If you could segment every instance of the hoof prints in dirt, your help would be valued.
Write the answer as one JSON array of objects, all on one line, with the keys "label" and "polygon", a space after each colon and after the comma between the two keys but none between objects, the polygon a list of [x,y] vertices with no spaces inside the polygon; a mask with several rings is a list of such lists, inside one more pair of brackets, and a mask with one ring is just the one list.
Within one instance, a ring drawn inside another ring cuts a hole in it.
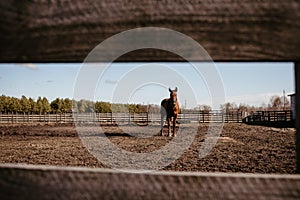
[{"label": "hoof prints in dirt", "polygon": [[[164,170],[186,171],[233,172],[268,173],[295,173],[296,167],[295,151],[296,149],[294,140],[295,134],[295,129],[284,129],[256,126],[251,126],[243,124],[225,124],[221,136],[209,155],[203,158],[199,158],[199,150],[205,139],[204,135],[207,129],[207,125],[201,124],[198,130],[198,134],[194,139],[188,150],[179,158],[163,169]],[[68,125],[24,125],[20,126],[0,125],[0,163],[18,163],[39,164],[69,166],[107,167],[92,156],[82,144],[74,126]],[[116,127],[106,126],[105,133],[113,143],[117,145],[124,150],[136,152],[150,152],[167,144],[171,139],[167,137],[155,136],[159,131],[148,132],[149,127],[145,126],[139,132],[143,129],[146,136],[149,132],[149,137],[145,138],[127,134]]]}]

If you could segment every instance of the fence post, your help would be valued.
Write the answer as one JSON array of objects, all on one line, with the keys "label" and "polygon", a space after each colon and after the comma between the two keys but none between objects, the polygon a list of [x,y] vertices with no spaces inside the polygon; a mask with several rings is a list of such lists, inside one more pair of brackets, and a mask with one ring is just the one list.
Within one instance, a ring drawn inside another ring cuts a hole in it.
[{"label": "fence post", "polygon": [[148,114],[150,113],[146,112],[147,116],[147,124],[149,122],[149,118]]},{"label": "fence post", "polygon": [[287,121],[287,111],[283,112],[285,113],[284,117],[285,115],[284,121]]},{"label": "fence post", "polygon": [[[225,119],[223,119],[227,116],[224,116],[225,114],[223,110],[222,110],[220,114],[221,114],[222,122],[223,124],[225,121]],[[219,112],[218,111],[218,113],[219,113]]]},{"label": "fence post", "polygon": [[135,122],[135,112],[133,112],[133,120],[131,121]]},{"label": "fence post", "polygon": [[228,123],[228,121],[230,114],[229,112],[226,112],[225,119],[225,123]]},{"label": "fence post", "polygon": [[227,112],[226,111],[225,122],[227,121],[228,124],[229,113]]},{"label": "fence post", "polygon": [[296,100],[295,102],[296,104],[296,141],[296,173],[300,174],[300,117],[299,113],[300,107],[300,62],[296,62],[294,67],[295,79]]},{"label": "fence post", "polygon": [[129,116],[128,121],[129,119],[128,123],[130,126],[132,119],[131,121],[132,114],[133,113],[129,112]]},{"label": "fence post", "polygon": [[111,111],[110,115],[111,114],[110,120],[112,125],[113,123],[113,113]]}]

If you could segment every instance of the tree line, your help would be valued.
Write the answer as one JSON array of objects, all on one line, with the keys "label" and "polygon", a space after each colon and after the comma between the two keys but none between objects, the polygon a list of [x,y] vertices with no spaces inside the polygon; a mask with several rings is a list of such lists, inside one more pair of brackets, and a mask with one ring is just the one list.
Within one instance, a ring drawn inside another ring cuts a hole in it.
[{"label": "tree line", "polygon": [[100,101],[95,102],[87,100],[80,100],[78,101],[67,98],[57,98],[51,102],[45,97],[38,97],[36,101],[32,98],[28,98],[23,95],[21,98],[11,97],[3,95],[0,98],[0,113],[32,113],[36,114],[45,113],[57,113],[78,112],[82,113],[95,112],[101,113],[114,112],[128,112],[135,113],[148,112],[149,106],[138,104],[118,104],[116,103],[112,104],[108,102],[104,102]]},{"label": "tree line", "polygon": [[[261,106],[252,106],[245,104],[242,103],[238,105],[236,103],[232,102],[226,102],[225,104],[221,105],[220,106],[220,110],[222,110],[226,112],[246,112],[265,111],[273,111],[286,110],[290,110],[290,103],[287,97],[275,95],[270,97],[269,102],[268,104],[264,103],[263,102]],[[202,111],[207,112],[211,111],[211,107],[207,105],[202,105],[200,107],[199,105],[198,111],[199,109]]]},{"label": "tree line", "polygon": [[[70,112],[87,113],[91,112],[104,113],[115,112],[124,113],[128,112],[133,113],[142,113],[150,111],[150,112],[159,113],[160,111],[160,106],[158,105],[125,104],[117,103],[113,103],[98,101],[95,102],[87,100],[80,100],[78,101],[67,98],[57,98],[51,102],[45,97],[38,97],[36,101],[32,98],[28,98],[23,95],[21,98],[11,97],[3,95],[0,98],[0,113],[33,113],[38,114],[43,113],[65,113]],[[234,103],[228,102],[220,106],[220,110],[227,112],[231,112],[235,111],[242,112],[251,112],[259,110],[290,110],[290,105],[288,100],[286,97],[272,96],[269,103],[258,107],[241,104],[238,105]],[[205,112],[209,112],[213,109],[208,105],[200,105],[200,106],[190,109],[181,108],[181,112],[185,112],[194,111],[200,110]]]}]

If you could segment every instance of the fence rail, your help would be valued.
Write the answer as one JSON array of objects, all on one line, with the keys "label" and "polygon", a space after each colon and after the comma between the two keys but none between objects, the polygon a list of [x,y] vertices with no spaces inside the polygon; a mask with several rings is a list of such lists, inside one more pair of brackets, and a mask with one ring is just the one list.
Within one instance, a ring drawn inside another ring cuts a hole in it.
[{"label": "fence rail", "polygon": [[246,117],[245,120],[247,122],[266,122],[264,121],[272,122],[287,121],[291,121],[292,119],[292,115],[291,111],[258,111]]},{"label": "fence rail", "polygon": [[[87,122],[96,123],[94,122],[111,124],[120,123],[160,123],[161,117],[159,113],[71,113],[49,114],[31,114],[25,113],[21,114],[17,113],[0,113],[0,123],[39,123],[74,123]],[[184,123],[199,122],[203,123],[214,122],[218,122],[231,123],[229,122],[241,123],[243,119],[244,114],[241,112],[233,112],[227,113],[220,111],[214,111],[210,112],[195,112],[183,113],[179,114],[178,121],[180,123]]]},{"label": "fence rail", "polygon": [[292,111],[258,111],[244,118],[243,121],[244,122],[248,124],[266,125],[284,127],[294,127],[294,121],[292,115]]},{"label": "fence rail", "polygon": [[[31,114],[25,113],[21,114],[17,113],[0,113],[0,123],[69,123],[74,123],[87,122],[96,123],[94,122],[111,124],[120,123],[159,123],[161,118],[160,113],[71,113],[49,114]],[[292,122],[292,115],[291,111],[258,111],[252,114],[247,116],[246,113],[240,112],[227,112],[217,111],[205,112],[202,111],[198,112],[191,112],[183,113],[179,114],[178,121],[180,123],[189,123],[194,122],[207,123],[212,122],[235,123],[239,123],[244,122],[249,124],[258,123],[262,123],[271,122],[275,123],[280,122]]]}]

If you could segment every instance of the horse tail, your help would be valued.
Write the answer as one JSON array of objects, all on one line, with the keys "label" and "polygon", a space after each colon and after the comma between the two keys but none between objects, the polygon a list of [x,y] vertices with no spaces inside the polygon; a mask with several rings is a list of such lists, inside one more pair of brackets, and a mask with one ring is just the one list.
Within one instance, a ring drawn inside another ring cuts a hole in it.
[{"label": "horse tail", "polygon": [[163,101],[162,99],[161,106],[161,113],[162,115],[166,115],[167,114],[168,100],[169,99],[164,99]]}]

